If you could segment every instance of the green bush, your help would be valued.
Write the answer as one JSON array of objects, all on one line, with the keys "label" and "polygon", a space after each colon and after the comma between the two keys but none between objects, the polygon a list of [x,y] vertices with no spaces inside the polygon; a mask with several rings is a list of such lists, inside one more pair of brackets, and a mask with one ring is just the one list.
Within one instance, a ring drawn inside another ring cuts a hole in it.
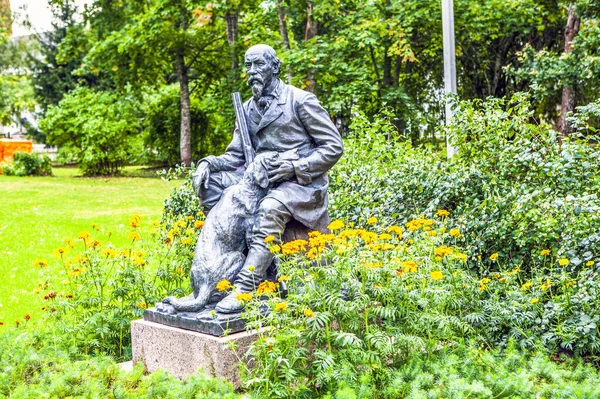
[{"label": "green bush", "polygon": [[576,263],[580,264],[600,254],[600,238],[598,228],[600,221],[598,193],[600,189],[600,150],[584,141],[567,140],[559,144],[556,133],[545,125],[532,123],[528,97],[517,95],[509,101],[500,99],[456,103],[453,123],[447,130],[458,148],[458,155],[449,161],[426,148],[413,148],[409,144],[393,141],[392,125],[382,117],[371,122],[362,116],[355,118],[351,135],[346,142],[346,154],[331,173],[331,215],[335,218],[348,218],[351,222],[374,214],[390,222],[402,223],[422,213],[432,213],[441,208],[451,211],[456,224],[460,226],[472,260],[481,255],[485,260],[489,254],[498,252],[515,265],[527,268],[532,255],[547,247],[566,255]]},{"label": "green bush", "polygon": [[116,174],[126,162],[130,163],[141,157],[142,151],[141,140],[137,135],[141,130],[138,106],[133,96],[101,91],[96,91],[83,87],[79,87],[66,95],[57,106],[51,106],[47,111],[44,118],[40,122],[40,128],[47,136],[47,142],[60,147],[63,154],[69,154],[66,158],[75,158],[84,175]]},{"label": "green bush", "polygon": [[209,378],[200,373],[193,375],[184,382],[161,372],[145,375],[142,364],[138,364],[132,372],[126,372],[111,358],[104,356],[90,357],[80,354],[61,350],[61,340],[69,337],[54,334],[51,324],[24,326],[0,334],[0,398],[90,398],[154,398],[191,399],[218,398],[229,399],[241,397],[233,391],[231,384],[222,380]]},{"label": "green bush", "polygon": [[2,168],[2,173],[9,176],[52,176],[52,168],[50,160],[46,155],[31,153],[18,152],[13,155],[13,164],[5,164]]}]

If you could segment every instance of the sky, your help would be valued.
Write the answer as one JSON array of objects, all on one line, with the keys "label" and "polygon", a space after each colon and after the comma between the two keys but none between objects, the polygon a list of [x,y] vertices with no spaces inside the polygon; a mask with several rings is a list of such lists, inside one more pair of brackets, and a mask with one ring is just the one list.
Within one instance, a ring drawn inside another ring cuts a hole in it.
[{"label": "sky", "polygon": [[[11,6],[11,10],[16,16],[13,22],[13,36],[21,36],[30,34],[36,31],[46,31],[51,29],[52,15],[47,5],[47,0],[10,0]],[[31,29],[24,26],[20,22],[27,16],[32,26]],[[81,9],[85,3],[90,3],[90,0],[76,0],[76,2]]]}]

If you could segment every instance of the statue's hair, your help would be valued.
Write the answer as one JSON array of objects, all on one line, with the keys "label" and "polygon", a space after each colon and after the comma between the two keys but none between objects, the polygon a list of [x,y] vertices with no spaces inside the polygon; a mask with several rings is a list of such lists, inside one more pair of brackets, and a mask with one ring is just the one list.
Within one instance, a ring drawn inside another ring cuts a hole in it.
[{"label": "statue's hair", "polygon": [[281,62],[277,56],[276,52],[271,46],[263,44],[258,44],[260,45],[255,45],[249,48],[246,52],[246,54],[253,52],[261,52],[264,56],[266,60],[270,62],[273,66],[275,70],[273,75],[279,75],[281,68]]}]

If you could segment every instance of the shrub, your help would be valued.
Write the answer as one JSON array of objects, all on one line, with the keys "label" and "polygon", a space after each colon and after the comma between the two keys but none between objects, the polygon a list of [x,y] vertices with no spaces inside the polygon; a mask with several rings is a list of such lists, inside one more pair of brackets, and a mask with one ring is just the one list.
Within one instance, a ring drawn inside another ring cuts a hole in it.
[{"label": "shrub", "polygon": [[108,92],[95,91],[84,87],[79,87],[65,96],[58,105],[49,108],[44,118],[40,122],[40,128],[47,136],[47,142],[61,148],[61,153],[76,157],[79,166],[84,175],[117,174],[125,162],[130,162],[140,157],[142,152],[141,139],[135,136],[141,129],[138,117],[138,107],[132,96]]},{"label": "shrub", "polygon": [[45,259],[36,260],[33,264],[41,269],[39,291],[44,300],[45,320],[53,325],[56,332],[69,338],[70,347],[87,354],[97,353],[111,355],[119,359],[129,359],[131,354],[130,321],[142,316],[144,309],[170,295],[182,296],[189,292],[189,273],[196,237],[202,224],[202,218],[198,216],[174,221],[168,230],[158,222],[143,223],[137,214],[131,218],[130,244],[124,248],[116,248],[108,241],[98,239],[103,233],[95,224],[92,233],[81,231],[76,239],[66,238],[64,246],[56,249],[54,255],[62,270],[60,277],[47,272],[48,263]]},{"label": "shrub", "polygon": [[[481,254],[485,260],[492,253],[498,252],[515,265],[527,268],[533,254],[545,248],[553,248],[578,262],[585,262],[600,253],[598,226],[600,222],[599,203],[600,179],[596,172],[600,167],[600,149],[572,139],[559,144],[556,133],[545,125],[532,123],[528,98],[518,94],[510,100],[496,99],[457,103],[452,125],[447,129],[458,148],[458,155],[448,161],[426,148],[413,148],[407,143],[391,141],[388,131],[393,127],[383,118],[371,122],[361,116],[355,118],[352,134],[346,142],[346,154],[331,172],[331,216],[353,221],[375,215],[392,223],[402,223],[422,213],[431,213],[440,208],[450,209],[473,258]],[[487,261],[488,267],[494,267],[494,263]]]},{"label": "shrub", "polygon": [[52,176],[52,168],[50,160],[46,155],[42,155],[33,153],[16,152],[13,157],[13,164],[6,164],[2,167],[2,171],[5,175],[22,176]]},{"label": "shrub", "polygon": [[436,217],[411,220],[403,226],[380,224],[374,217],[356,223],[354,228],[343,229],[342,221],[334,221],[331,226],[337,234],[311,233],[309,240],[270,244],[270,249],[280,257],[279,279],[287,284],[287,298],[281,299],[275,290],[265,285],[247,298],[247,317],[250,327],[256,329],[259,337],[249,352],[255,366],[245,369],[247,387],[259,396],[280,397],[310,397],[366,384],[369,388],[357,397],[386,397],[383,392],[416,353],[434,354],[441,350],[451,351],[466,342],[493,348],[507,348],[511,344],[522,349],[572,353],[594,360],[600,355],[598,276],[598,261],[588,261],[585,266],[572,264],[569,260],[549,251],[533,254],[531,271],[522,270],[497,253],[491,254],[488,260],[497,264],[496,271],[487,273],[482,259],[474,258],[479,273],[472,272],[465,266],[470,254],[456,244],[461,241],[462,232],[441,209]]}]

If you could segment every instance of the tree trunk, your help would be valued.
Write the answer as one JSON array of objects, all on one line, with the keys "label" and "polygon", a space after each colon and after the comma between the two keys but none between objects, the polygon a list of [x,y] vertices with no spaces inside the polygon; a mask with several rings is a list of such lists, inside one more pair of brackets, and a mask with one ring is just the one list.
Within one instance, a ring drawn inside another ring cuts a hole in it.
[{"label": "tree trunk", "polygon": [[[290,50],[291,46],[289,40],[289,38],[287,26],[285,9],[284,5],[283,0],[278,0],[278,17],[280,33],[283,45],[285,49]],[[293,79],[293,73],[288,69],[289,72],[286,74],[288,82],[288,84],[291,84]]]},{"label": "tree trunk", "polygon": [[178,80],[180,84],[181,119],[180,142],[180,149],[181,161],[185,166],[190,167],[192,162],[191,143],[191,125],[190,102],[188,69],[185,64],[184,51],[182,48],[178,53],[176,63]]},{"label": "tree trunk", "polygon": [[[307,42],[316,36],[318,32],[318,22],[311,20],[312,13],[313,9],[313,3],[309,1],[307,11],[306,25],[305,36],[305,42]],[[306,82],[306,90],[316,94],[317,81],[316,83],[315,70],[311,68],[308,72]]]},{"label": "tree trunk", "polygon": [[230,52],[231,66],[232,76],[236,76],[239,65],[237,54],[235,46],[237,42],[238,36],[238,24],[239,10],[232,10],[225,13],[227,36]]},{"label": "tree trunk", "polygon": [[[576,94],[572,83],[566,82],[563,87],[562,96],[561,111],[557,126],[559,131],[563,137],[572,132],[572,128],[571,127],[566,119],[568,113],[574,111],[576,102],[575,96]],[[571,53],[572,49],[572,43],[579,30],[580,22],[579,17],[575,14],[574,5],[571,3],[569,7],[567,24],[565,30],[565,36],[564,53],[567,54]]]}]

